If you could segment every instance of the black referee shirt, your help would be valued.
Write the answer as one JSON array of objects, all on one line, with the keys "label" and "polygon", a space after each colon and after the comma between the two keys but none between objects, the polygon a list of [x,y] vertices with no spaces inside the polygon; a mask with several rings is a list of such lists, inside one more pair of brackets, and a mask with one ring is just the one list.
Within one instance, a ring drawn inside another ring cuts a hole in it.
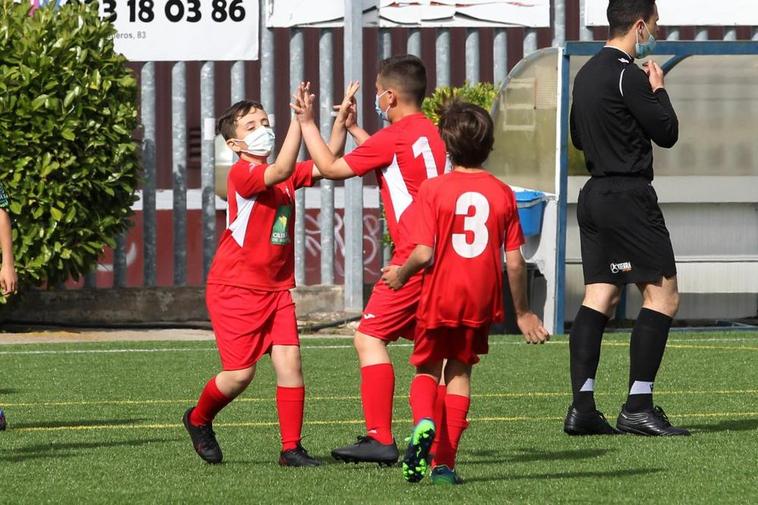
[{"label": "black referee shirt", "polygon": [[585,153],[587,168],[591,175],[597,177],[615,175],[638,176],[653,180],[653,160],[651,140],[661,147],[668,148],[673,146],[678,138],[678,120],[667,93],[663,88],[653,93],[647,74],[634,63],[634,59],[621,50],[607,45],[582,67],[575,78],[570,119],[573,144]]}]

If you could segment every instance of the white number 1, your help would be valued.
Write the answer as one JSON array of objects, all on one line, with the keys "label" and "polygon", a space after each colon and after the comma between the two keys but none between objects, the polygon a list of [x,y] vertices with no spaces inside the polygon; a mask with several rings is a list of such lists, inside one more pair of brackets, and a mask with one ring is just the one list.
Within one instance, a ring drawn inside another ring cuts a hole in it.
[{"label": "white number 1", "polygon": [[427,137],[423,136],[418,138],[416,142],[412,146],[414,158],[418,158],[422,154],[427,174],[427,178],[431,179],[438,175],[438,169]]},{"label": "white number 1", "polygon": [[[473,233],[473,243],[468,243],[466,237],[466,233],[454,233],[452,236],[452,242],[453,248],[457,254],[464,258],[474,258],[480,255],[486,248],[489,238],[489,234],[486,223],[490,213],[490,209],[489,202],[482,194],[474,192],[465,192],[457,199],[455,214],[461,216],[465,216],[464,223],[464,230]],[[468,216],[470,207],[474,207],[474,215]]]}]

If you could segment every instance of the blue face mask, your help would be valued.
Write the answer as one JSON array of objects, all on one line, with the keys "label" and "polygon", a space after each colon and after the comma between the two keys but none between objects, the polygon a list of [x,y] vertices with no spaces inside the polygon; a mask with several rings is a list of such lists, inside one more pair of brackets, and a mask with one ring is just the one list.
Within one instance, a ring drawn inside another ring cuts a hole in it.
[{"label": "blue face mask", "polygon": [[652,54],[655,48],[656,44],[656,40],[645,24],[645,27],[648,32],[649,36],[647,42],[643,43],[639,41],[639,35],[636,36],[638,40],[635,45],[636,58],[644,58]]},{"label": "blue face mask", "polygon": [[391,106],[388,106],[386,110],[382,110],[380,106],[380,98],[389,90],[385,90],[382,94],[376,95],[375,102],[375,110],[378,116],[383,120],[389,122],[388,112]]}]

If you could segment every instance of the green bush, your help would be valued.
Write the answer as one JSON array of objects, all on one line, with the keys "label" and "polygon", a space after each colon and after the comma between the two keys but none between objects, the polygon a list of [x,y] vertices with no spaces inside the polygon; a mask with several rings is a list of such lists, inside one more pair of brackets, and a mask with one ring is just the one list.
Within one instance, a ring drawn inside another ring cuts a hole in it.
[{"label": "green bush", "polygon": [[461,87],[452,87],[446,86],[437,88],[433,94],[425,99],[422,105],[422,109],[424,113],[434,124],[438,124],[440,112],[446,104],[456,98],[462,101],[478,105],[490,112],[499,90],[491,83],[482,83],[472,84],[466,83]]},{"label": "green bush", "polygon": [[138,149],[131,135],[137,126],[136,83],[123,57],[113,52],[113,24],[99,19],[97,3],[80,4],[72,2],[60,8],[43,7],[30,16],[28,0],[18,5],[11,0],[0,0],[2,22],[0,26],[0,181],[9,196],[17,270],[21,283],[57,285],[70,277],[76,278],[91,271],[105,246],[115,247],[115,237],[127,229],[139,177]]}]

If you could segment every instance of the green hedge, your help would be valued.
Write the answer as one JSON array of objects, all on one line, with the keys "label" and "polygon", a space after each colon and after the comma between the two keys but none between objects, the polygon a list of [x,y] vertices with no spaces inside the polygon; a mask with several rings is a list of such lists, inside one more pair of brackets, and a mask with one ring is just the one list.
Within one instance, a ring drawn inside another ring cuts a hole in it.
[{"label": "green hedge", "polygon": [[451,100],[455,99],[481,106],[489,112],[497,96],[498,90],[493,83],[482,83],[472,84],[466,83],[460,87],[453,87],[445,86],[437,88],[431,96],[426,98],[422,105],[422,109],[425,114],[434,124],[438,123],[440,113],[446,104]]},{"label": "green hedge", "polygon": [[99,19],[97,3],[81,4],[74,2],[60,8],[44,7],[29,15],[28,0],[19,5],[9,0],[0,0],[2,15],[0,27],[0,181],[9,196],[17,270],[22,283],[57,285],[70,277],[76,278],[91,271],[105,246],[115,247],[115,237],[127,229],[139,177],[138,147],[131,136],[137,125],[136,83],[123,57],[113,52],[113,24]]}]

